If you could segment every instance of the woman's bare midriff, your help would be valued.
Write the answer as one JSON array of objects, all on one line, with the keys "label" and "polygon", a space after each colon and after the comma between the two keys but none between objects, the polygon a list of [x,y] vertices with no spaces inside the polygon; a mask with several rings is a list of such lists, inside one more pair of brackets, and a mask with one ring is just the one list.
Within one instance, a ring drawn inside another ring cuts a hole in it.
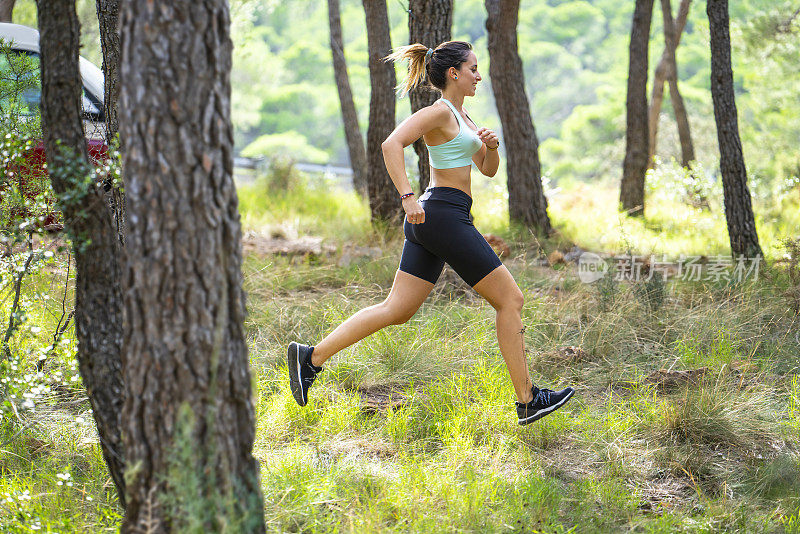
[{"label": "woman's bare midriff", "polygon": [[446,169],[438,169],[430,167],[431,172],[430,187],[450,187],[458,189],[464,192],[471,197],[471,165],[469,166]]}]

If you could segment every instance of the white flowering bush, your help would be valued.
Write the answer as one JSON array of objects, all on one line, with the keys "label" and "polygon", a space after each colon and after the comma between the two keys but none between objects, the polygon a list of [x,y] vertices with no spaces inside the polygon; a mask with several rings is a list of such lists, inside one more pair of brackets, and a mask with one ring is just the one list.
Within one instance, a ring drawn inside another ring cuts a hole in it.
[{"label": "white flowering bush", "polygon": [[[23,131],[0,120],[0,290],[0,533],[55,532],[100,532],[116,526],[120,518],[114,486],[105,484],[108,474],[99,445],[93,417],[78,370],[77,349],[73,326],[74,300],[74,263],[71,259],[72,244],[61,229],[62,219],[43,162],[31,157],[31,149],[42,136],[29,128]],[[119,180],[119,154],[112,149],[109,159],[91,169],[86,181],[114,186]],[[6,88],[6,80],[0,78],[0,95]]]}]

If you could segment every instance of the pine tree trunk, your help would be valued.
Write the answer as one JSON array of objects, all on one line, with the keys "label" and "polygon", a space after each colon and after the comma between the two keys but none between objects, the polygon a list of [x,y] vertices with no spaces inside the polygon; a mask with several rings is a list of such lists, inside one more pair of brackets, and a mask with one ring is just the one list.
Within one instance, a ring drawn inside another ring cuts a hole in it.
[{"label": "pine tree trunk", "polygon": [[72,238],[76,265],[75,302],[75,325],[78,344],[78,362],[98,430],[103,454],[118,492],[121,505],[125,506],[124,456],[119,415],[123,404],[123,389],[121,368],[122,322],[121,269],[119,244],[102,188],[97,184],[86,185],[83,179],[88,170],[88,159],[81,114],[81,81],[78,68],[79,26],[74,0],[39,0],[37,4],[40,34],[42,97],[42,118],[49,172],[54,191],[60,199],[66,227]]},{"label": "pine tree trunk", "polygon": [[127,197],[126,246],[128,262],[124,280],[126,317],[124,353],[126,398],[122,416],[128,462],[128,507],[121,532],[221,532],[265,532],[258,463],[252,455],[255,427],[247,346],[244,333],[245,297],[242,288],[241,232],[233,174],[233,138],[230,117],[230,79],[232,44],[227,0],[177,0],[169,3],[125,2],[122,6],[122,37],[120,132],[123,139]]},{"label": "pine tree trunk", "polygon": [[507,158],[507,183],[509,199],[509,213],[511,221],[535,228],[545,236],[553,232],[547,211],[547,201],[543,190],[537,138],[525,90],[522,63],[518,53],[517,31],[519,0],[486,0],[488,44],[491,84],[500,117]]},{"label": "pine tree trunk", "polygon": [[386,0],[362,0],[365,12],[368,42],[371,91],[368,132],[367,137],[367,168],[369,201],[372,221],[398,221],[401,214],[401,204],[398,192],[390,178],[383,159],[381,145],[394,129],[395,109],[394,87],[397,83],[393,63],[381,60],[391,53],[390,32]]},{"label": "pine tree trunk", "polygon": [[[672,67],[669,61],[668,54],[669,50],[665,47],[654,74],[654,80],[652,90],[652,95],[648,115],[649,133],[648,156],[648,169],[654,168],[654,157],[656,152],[658,124],[663,100],[663,93],[664,85],[668,78],[668,69]],[[687,19],[691,0],[681,0],[677,19],[674,23],[675,50],[679,44]],[[683,146],[683,138],[688,138],[691,145],[687,117],[685,119],[686,129],[682,132],[679,124],[679,136],[686,136],[681,138]],[[676,117],[682,112],[673,103],[673,107]],[[692,158],[687,161],[693,160],[693,145],[691,144]],[[685,117],[685,110],[681,102],[681,108]],[[668,12],[671,20],[671,7]],[[665,33],[667,27],[665,22]],[[662,10],[665,8],[662,3]]]},{"label": "pine tree trunk", "polygon": [[759,244],[747,181],[747,177],[738,128],[737,110],[735,103],[730,43],[728,5],[727,0],[708,0],[707,9],[710,31],[711,63],[711,88],[720,154],[720,169],[722,177],[726,218],[732,252],[735,258],[741,255],[752,258],[758,255],[763,255]]},{"label": "pine tree trunk", "polygon": [[0,0],[0,22],[12,22],[12,15],[16,0]]},{"label": "pine tree trunk", "polygon": [[119,0],[96,0],[96,6],[98,18],[103,58],[102,68],[105,82],[104,105],[107,127],[106,137],[109,142],[113,141],[119,130],[118,111],[119,89],[119,64],[120,48],[119,25]]},{"label": "pine tree trunk", "polygon": [[[104,110],[106,122],[106,143],[111,147],[117,136],[119,128],[118,118],[120,41],[119,30],[119,0],[96,0],[96,6],[98,18],[103,59],[102,68],[104,76]],[[119,241],[124,245],[124,196],[121,185],[108,184],[110,204]]]},{"label": "pine tree trunk", "polygon": [[363,197],[367,197],[367,169],[365,149],[350,85],[344,53],[339,4],[339,0],[328,0],[328,6],[330,33],[330,45],[332,53],[334,71],[344,125],[345,135],[351,166],[353,170],[353,187]]},{"label": "pine tree trunk", "polygon": [[[434,48],[443,42],[451,40],[451,34],[453,7],[453,0],[409,0],[409,44],[420,43],[430,48]],[[418,87],[409,93],[410,98],[411,112],[414,113],[432,104],[439,98],[440,94],[436,89],[427,85]],[[419,185],[421,192],[425,190],[430,182],[430,167],[428,150],[421,136],[413,145],[418,158]]]},{"label": "pine tree trunk", "polygon": [[670,97],[675,115],[681,144],[682,166],[688,168],[695,159],[688,118],[682,97],[679,93],[676,56],[677,42],[677,28],[672,16],[670,0],[661,0],[665,41],[665,50],[669,66],[667,78],[670,88]]},{"label": "pine tree trunk", "polygon": [[636,0],[634,10],[629,51],[629,71],[626,104],[627,115],[626,124],[626,153],[623,165],[623,174],[621,184],[620,201],[624,210],[630,215],[639,216],[644,215],[644,185],[648,154],[648,111],[646,91],[648,72],[648,49],[653,0]]}]

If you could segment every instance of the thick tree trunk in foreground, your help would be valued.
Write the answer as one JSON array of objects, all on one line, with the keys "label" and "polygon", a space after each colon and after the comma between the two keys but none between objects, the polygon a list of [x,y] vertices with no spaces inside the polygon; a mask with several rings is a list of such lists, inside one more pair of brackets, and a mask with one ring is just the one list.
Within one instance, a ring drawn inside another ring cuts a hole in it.
[{"label": "thick tree trunk in foreground", "polygon": [[390,62],[383,62],[383,58],[391,53],[391,42],[386,0],[363,0],[367,29],[371,91],[367,145],[368,190],[372,221],[399,219],[402,210],[398,192],[387,172],[383,158],[381,145],[394,129],[395,109],[395,99],[394,88],[396,84],[394,65]]},{"label": "thick tree trunk in foreground", "polygon": [[[120,43],[119,32],[119,0],[96,0],[103,59],[102,67],[105,81],[104,94],[104,110],[106,121],[106,139],[109,146],[114,142],[119,130],[118,113],[119,90],[120,92],[119,79]],[[124,196],[121,185],[113,188],[113,184],[109,184],[110,203],[119,240],[124,244]]]},{"label": "thick tree trunk in foreground", "polygon": [[122,417],[128,461],[128,508],[121,532],[221,532],[259,533],[265,531],[258,465],[252,454],[255,427],[247,347],[243,327],[246,300],[242,289],[240,225],[233,177],[233,141],[230,117],[230,77],[232,45],[229,34],[228,0],[178,0],[169,3],[127,2],[122,5],[122,44],[120,122],[126,172],[128,265],[124,276],[126,313],[124,355],[124,372],[127,395]]},{"label": "thick tree trunk in foreground", "polygon": [[[664,84],[667,80],[668,74],[668,70],[671,66],[668,56],[668,49],[665,47],[654,73],[654,80],[648,116],[649,132],[648,157],[648,168],[653,168],[654,164],[654,158],[656,149],[659,118],[663,101]],[[681,0],[677,18],[674,23],[675,49],[679,45],[689,12],[690,0]],[[673,107],[676,114],[679,112]]]},{"label": "thick tree trunk in foreground", "polygon": [[652,12],[653,0],[636,0],[634,10],[629,51],[629,71],[626,104],[626,153],[623,165],[623,174],[621,184],[620,200],[623,209],[631,215],[638,216],[644,214],[644,185],[648,154],[648,112],[646,90],[648,71],[648,46]]},{"label": "thick tree trunk in foreground", "polygon": [[[409,0],[409,44],[420,43],[430,48],[434,48],[443,42],[451,40],[451,34],[453,7],[453,0]],[[439,98],[440,92],[428,85],[417,87],[409,93],[412,114],[423,108],[432,104]],[[418,158],[419,185],[421,192],[425,190],[430,182],[430,174],[429,153],[421,136],[413,145]]]},{"label": "thick tree trunk in foreground", "polygon": [[507,183],[509,199],[509,214],[511,220],[535,228],[546,236],[553,232],[547,211],[547,202],[543,190],[536,132],[531,118],[528,100],[525,91],[522,63],[518,53],[517,30],[519,0],[486,0],[488,44],[491,83],[501,121],[507,157]]},{"label": "thick tree trunk in foreground", "polygon": [[122,300],[120,286],[120,253],[111,215],[99,184],[85,185],[84,178],[88,170],[87,148],[82,126],[81,107],[81,84],[78,67],[79,27],[74,0],[39,0],[37,4],[41,47],[42,117],[49,171],[54,191],[60,199],[66,227],[73,239],[76,265],[75,310],[75,324],[78,347],[77,358],[97,426],[102,450],[123,507],[125,503],[124,458],[119,416],[124,401],[121,368],[122,323]]},{"label": "thick tree trunk in foreground", "polygon": [[12,16],[13,10],[16,0],[0,0],[0,22],[12,22]]},{"label": "thick tree trunk in foreground", "polygon": [[738,129],[737,109],[735,104],[730,44],[728,5],[727,0],[708,0],[707,8],[710,30],[711,64],[711,88],[720,153],[720,168],[722,176],[726,217],[732,253],[736,257],[743,255],[751,258],[757,255],[763,255],[759,244],[747,181],[747,176]]},{"label": "thick tree trunk in foreground", "polygon": [[349,80],[343,47],[339,4],[339,0],[328,0],[328,6],[330,33],[330,45],[332,54],[334,71],[343,120],[346,141],[350,161],[353,172],[353,187],[363,197],[367,197],[367,167],[365,150]]}]

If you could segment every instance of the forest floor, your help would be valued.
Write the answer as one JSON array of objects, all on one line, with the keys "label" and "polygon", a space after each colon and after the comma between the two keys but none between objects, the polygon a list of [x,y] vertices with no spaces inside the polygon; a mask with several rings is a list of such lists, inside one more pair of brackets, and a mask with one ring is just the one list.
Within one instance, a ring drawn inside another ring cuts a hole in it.
[{"label": "forest floor", "polygon": [[[476,226],[507,241],[511,254],[504,261],[526,297],[523,316],[527,354],[534,382],[546,388],[576,387],[577,394],[564,408],[530,426],[517,426],[512,385],[495,340],[494,310],[454,275],[446,272],[418,313],[407,324],[389,327],[332,357],[311,390],[309,405],[301,409],[289,393],[285,356],[288,341],[315,343],[353,312],[386,298],[396,270],[403,239],[398,231],[378,232],[369,227],[367,206],[351,194],[301,186],[275,193],[259,182],[239,189],[246,236],[244,272],[257,419],[255,454],[260,461],[268,532],[800,532],[800,319],[796,310],[800,296],[788,273],[798,265],[785,257],[780,240],[797,228],[798,199],[783,199],[795,207],[783,218],[761,209],[759,232],[769,262],[740,281],[723,275],[691,281],[666,268],[664,278],[616,281],[610,274],[595,283],[584,283],[569,255],[575,245],[618,261],[625,254],[655,255],[674,266],[692,256],[708,267],[729,253],[721,209],[709,212],[664,199],[641,220],[630,221],[603,207],[616,192],[581,188],[559,193],[551,201],[551,213],[561,235],[545,241],[503,225],[503,207],[491,190],[476,187]],[[3,366],[5,383],[21,401],[30,399],[37,408],[4,412],[0,438],[0,532],[99,532],[117,529],[120,516],[77,376],[70,339],[47,364],[47,380],[28,370],[57,323],[67,274],[63,252],[26,287],[31,319],[20,333],[19,356]],[[268,249],[281,239],[315,249],[311,252]]]}]

